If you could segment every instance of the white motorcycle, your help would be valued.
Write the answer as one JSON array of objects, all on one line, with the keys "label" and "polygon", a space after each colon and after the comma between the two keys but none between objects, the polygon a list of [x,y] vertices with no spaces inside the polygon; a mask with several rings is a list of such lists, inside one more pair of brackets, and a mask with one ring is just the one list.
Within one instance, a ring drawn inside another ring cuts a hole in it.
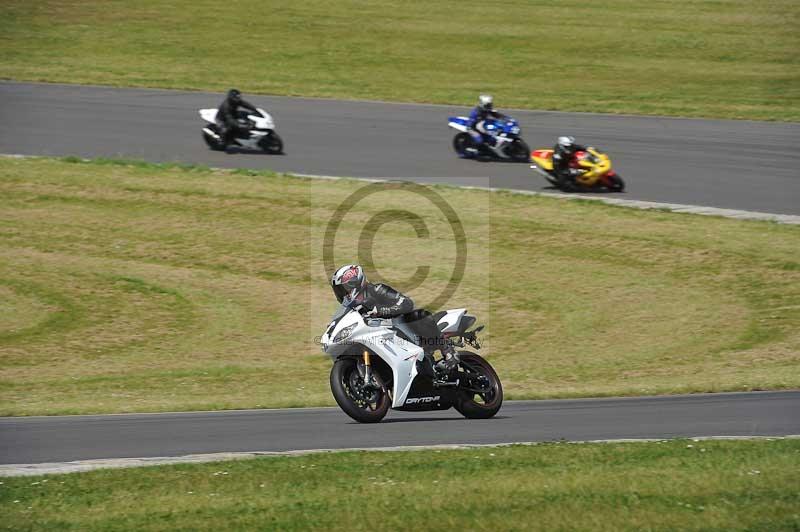
[{"label": "white motorcycle", "polygon": [[[249,114],[245,111],[239,111],[238,115],[239,132],[230,142],[229,146],[261,150],[270,154],[281,154],[283,150],[283,142],[280,136],[275,131],[275,126],[271,115],[262,109],[258,108],[258,114]],[[198,111],[202,117],[208,124],[202,129],[204,141],[213,150],[225,150],[219,126],[216,119],[217,109],[202,109]]]},{"label": "white motorcycle", "polygon": [[[322,348],[334,361],[330,376],[331,389],[336,402],[347,415],[359,422],[366,423],[380,422],[390,408],[407,411],[444,410],[453,407],[467,418],[484,419],[494,416],[502,406],[503,394],[501,382],[491,365],[478,354],[459,350],[460,360],[457,366],[446,375],[438,375],[433,368],[433,356],[425,354],[423,349],[413,339],[417,338],[402,317],[388,319],[363,317],[357,308],[343,304],[334,316],[321,339]],[[481,348],[476,335],[484,326],[468,331],[477,319],[462,308],[439,312],[433,316],[447,341],[458,347],[469,345],[476,349]]]}]

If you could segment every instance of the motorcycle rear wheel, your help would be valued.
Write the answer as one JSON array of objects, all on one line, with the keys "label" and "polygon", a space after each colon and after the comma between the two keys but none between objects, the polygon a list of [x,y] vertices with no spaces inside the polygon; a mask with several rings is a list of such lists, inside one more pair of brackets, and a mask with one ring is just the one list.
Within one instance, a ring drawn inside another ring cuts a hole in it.
[{"label": "motorcycle rear wheel", "polygon": [[503,392],[502,385],[493,367],[482,356],[461,350],[459,367],[464,370],[481,375],[488,381],[487,392],[475,392],[471,390],[458,389],[458,397],[454,405],[457,411],[467,418],[472,419],[487,419],[493,417],[501,408],[503,400]]},{"label": "motorcycle rear wheel", "polygon": [[[222,151],[224,148],[221,142],[214,137],[203,131],[203,138],[209,148],[216,151]],[[216,133],[219,133],[218,129],[212,125],[207,127]]]},{"label": "motorcycle rear wheel", "polygon": [[459,132],[453,139],[453,147],[455,152],[461,157],[467,157],[471,154],[466,150],[469,148],[476,148],[475,143],[470,134],[463,132]]},{"label": "motorcycle rear wheel", "polygon": [[330,376],[330,382],[331,390],[335,400],[341,409],[351,418],[361,423],[377,423],[383,419],[391,406],[391,402],[388,393],[377,374],[373,374],[381,388],[374,392],[373,401],[367,400],[363,391],[359,389],[359,384],[364,385],[359,373],[356,358],[340,358],[334,363]]}]

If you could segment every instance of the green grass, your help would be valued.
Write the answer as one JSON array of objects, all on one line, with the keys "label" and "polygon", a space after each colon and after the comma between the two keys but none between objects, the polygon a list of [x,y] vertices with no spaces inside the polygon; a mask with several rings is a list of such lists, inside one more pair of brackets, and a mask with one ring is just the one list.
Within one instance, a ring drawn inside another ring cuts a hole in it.
[{"label": "green grass", "polygon": [[[0,415],[19,415],[333,405],[328,385],[329,363],[313,340],[324,330],[335,305],[322,262],[322,236],[335,209],[364,182],[303,179],[265,173],[218,171],[203,168],[99,161],[0,158],[0,403]],[[486,326],[483,351],[497,368],[510,399],[800,388],[800,227],[632,209],[525,195],[434,187],[457,212],[466,230],[468,252],[464,277],[446,306],[470,308]],[[357,245],[364,225],[385,209],[412,211],[423,219],[430,233],[419,239],[405,216],[376,230],[370,279],[384,278],[425,307],[448,283],[456,253],[447,219],[433,205],[403,189],[380,192],[348,213],[336,238],[335,263],[358,260]],[[416,288],[410,279],[418,265],[429,265],[431,274]]]},{"label": "green grass", "polygon": [[0,487],[1,528],[12,530],[373,530],[545,530],[549,531],[700,530],[797,531],[800,527],[800,442],[791,440],[759,441],[682,441],[654,443],[550,444],[451,451],[342,453],[268,458],[197,465],[180,465],[33,477],[4,478]]},{"label": "green grass", "polygon": [[382,2],[377,0],[288,2],[245,0],[232,5],[205,0],[83,1],[79,2],[6,0],[0,6],[0,79],[193,89],[225,90],[233,84],[250,93],[466,104],[474,104],[478,92],[491,91],[500,107],[800,121],[800,31],[800,4],[791,0],[748,1],[744,0],[670,1],[617,0],[548,2],[510,1],[493,7],[474,0]]}]

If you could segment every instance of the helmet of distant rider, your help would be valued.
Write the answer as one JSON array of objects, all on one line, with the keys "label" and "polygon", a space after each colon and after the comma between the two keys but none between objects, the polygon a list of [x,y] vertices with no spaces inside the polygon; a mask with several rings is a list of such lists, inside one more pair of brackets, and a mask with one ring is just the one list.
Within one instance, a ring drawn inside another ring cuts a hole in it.
[{"label": "helmet of distant rider", "polygon": [[358,265],[351,264],[340,267],[334,274],[331,279],[331,286],[337,299],[340,303],[344,303],[346,298],[348,302],[356,300],[362,295],[367,285],[367,280],[362,267]]},{"label": "helmet of distant rider", "polygon": [[242,97],[240,91],[234,88],[233,88],[228,91],[227,95],[227,99],[232,103],[238,104],[242,101]]},{"label": "helmet of distant rider", "polygon": [[479,107],[484,110],[488,111],[492,110],[493,104],[493,97],[488,94],[481,94],[479,97]]},{"label": "helmet of distant rider", "polygon": [[558,137],[557,144],[562,151],[567,153],[571,153],[574,149],[575,143],[575,138],[571,136],[562,136]]}]

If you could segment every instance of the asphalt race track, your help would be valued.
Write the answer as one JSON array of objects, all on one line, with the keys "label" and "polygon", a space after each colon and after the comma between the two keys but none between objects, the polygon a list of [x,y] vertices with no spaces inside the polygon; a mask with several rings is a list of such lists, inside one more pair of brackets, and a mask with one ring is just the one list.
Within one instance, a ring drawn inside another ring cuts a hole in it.
[{"label": "asphalt race track", "polygon": [[[454,131],[447,127],[447,116],[466,113],[468,109],[456,107],[255,96],[246,95],[250,101],[272,113],[286,145],[286,156],[271,156],[254,153],[223,154],[209,151],[201,140],[199,107],[216,107],[223,97],[219,94],[174,91],[0,82],[0,153],[37,155],[120,156],[160,162],[179,161],[221,167],[246,167],[307,174],[362,177],[396,177],[426,182],[443,182],[531,190],[547,190],[543,179],[523,164],[496,162],[486,163],[457,159],[450,146]],[[510,112],[521,121],[523,136],[532,148],[551,146],[559,134],[572,134],[581,142],[597,146],[607,152],[628,185],[628,192],[613,197],[786,214],[800,214],[800,124],[522,111]]]},{"label": "asphalt race track", "polygon": [[202,453],[384,447],[445,444],[480,444],[565,440],[577,441],[626,438],[663,438],[713,436],[776,436],[800,434],[800,392],[776,392],[730,393],[655,397],[507,402],[495,418],[488,420],[466,420],[453,410],[423,413],[391,412],[382,423],[369,425],[355,423],[337,408],[327,408],[94,416],[0,418],[0,464],[55,462],[90,459],[179,456]]},{"label": "asphalt race track", "polygon": [[[379,425],[359,425],[334,408],[91,416],[0,418],[0,465],[110,458],[176,456],[207,453],[448,444],[712,436],[800,435],[800,392],[761,392],[757,393],[628,398],[508,402],[494,420],[467,421],[454,411],[426,413],[392,413]],[[454,156],[446,117],[467,112],[458,107],[253,96],[247,99],[271,112],[286,143],[286,156],[271,156],[253,153],[227,154],[209,151],[201,140],[198,108],[218,105],[221,95],[190,92],[0,82],[0,154],[138,158],[156,162],[179,161],[221,167],[251,167],[306,174],[390,178],[545,191],[544,181],[523,164],[460,160]],[[513,111],[523,127],[523,135],[532,148],[552,145],[557,134],[571,134],[608,152],[630,189],[616,197],[786,214],[800,214],[800,124]]]}]

